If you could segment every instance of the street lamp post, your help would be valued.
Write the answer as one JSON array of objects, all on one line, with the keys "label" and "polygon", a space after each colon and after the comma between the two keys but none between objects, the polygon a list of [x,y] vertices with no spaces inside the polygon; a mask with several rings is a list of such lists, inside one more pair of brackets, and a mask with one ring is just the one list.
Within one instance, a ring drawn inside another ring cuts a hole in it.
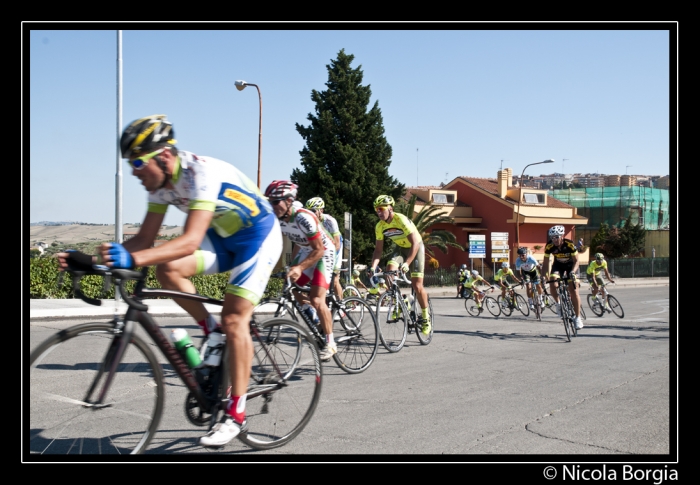
[{"label": "street lamp post", "polygon": [[517,208],[517,213],[515,218],[516,232],[516,250],[520,247],[519,236],[519,223],[520,215],[519,210],[522,197],[523,178],[525,170],[530,166],[535,165],[549,163],[554,163],[554,159],[549,159],[541,162],[537,162],[526,165],[521,173],[519,194]]},{"label": "street lamp post", "polygon": [[257,84],[248,83],[242,80],[236,80],[235,83],[237,90],[242,91],[247,86],[252,86],[256,88],[259,96],[259,130],[258,153],[258,164],[257,179],[257,183],[259,190],[261,187],[261,154],[262,132],[262,102],[261,93],[259,88]]}]

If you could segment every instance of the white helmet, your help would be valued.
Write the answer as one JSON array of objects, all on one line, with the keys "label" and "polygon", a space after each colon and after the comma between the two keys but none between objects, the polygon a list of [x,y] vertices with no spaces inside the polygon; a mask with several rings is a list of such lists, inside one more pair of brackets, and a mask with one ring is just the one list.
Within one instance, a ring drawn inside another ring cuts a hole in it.
[{"label": "white helmet", "polygon": [[508,269],[509,267],[509,263],[507,262],[503,262],[502,264],[502,268],[504,269]]},{"label": "white helmet", "polygon": [[563,237],[565,233],[565,229],[564,226],[560,225],[556,225],[551,227],[548,232],[548,236],[550,237],[557,236],[561,236]]},{"label": "white helmet", "polygon": [[476,270],[472,270],[471,273],[472,275],[477,276],[479,275],[478,271]]},{"label": "white helmet", "polygon": [[462,271],[463,270],[467,269],[467,265],[466,264],[462,264],[461,267]]},{"label": "white helmet", "polygon": [[379,284],[383,284],[385,283],[385,279],[383,278],[379,278]]}]

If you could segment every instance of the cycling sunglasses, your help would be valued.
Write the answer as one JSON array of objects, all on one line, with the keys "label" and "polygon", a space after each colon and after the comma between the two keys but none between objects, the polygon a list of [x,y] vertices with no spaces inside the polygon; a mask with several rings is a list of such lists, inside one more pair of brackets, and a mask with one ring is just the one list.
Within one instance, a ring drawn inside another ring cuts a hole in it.
[{"label": "cycling sunglasses", "polygon": [[137,158],[128,162],[135,170],[141,170],[148,165],[150,159],[161,153],[165,148],[160,149],[155,151]]}]

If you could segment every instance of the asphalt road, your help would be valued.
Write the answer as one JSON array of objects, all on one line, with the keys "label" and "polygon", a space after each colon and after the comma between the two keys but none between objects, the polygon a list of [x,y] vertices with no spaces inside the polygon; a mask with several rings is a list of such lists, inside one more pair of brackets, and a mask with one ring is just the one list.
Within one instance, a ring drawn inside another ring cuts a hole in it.
[{"label": "asphalt road", "polygon": [[[324,364],[324,384],[321,401],[309,425],[290,443],[275,450],[255,451],[236,440],[220,450],[209,450],[198,445],[197,439],[207,430],[193,426],[184,416],[185,387],[168,372],[165,412],[158,431],[145,455],[148,460],[159,461],[159,455],[180,455],[178,461],[222,460],[231,461],[333,461],[428,462],[436,460],[453,462],[510,461],[517,459],[540,462],[622,460],[630,463],[677,458],[677,395],[675,387],[677,372],[677,328],[669,323],[669,286],[615,288],[611,290],[626,310],[623,320],[611,314],[596,318],[588,308],[584,329],[568,343],[561,320],[547,310],[541,322],[519,315],[495,318],[485,313],[476,318],[466,314],[462,300],[450,297],[432,297],[435,314],[435,334],[431,345],[421,347],[414,333],[408,336],[406,347],[393,355],[381,347],[373,365],[364,374],[348,375],[331,362]],[[31,350],[53,332],[82,320],[31,320],[28,345]],[[187,317],[160,317],[163,330],[184,326],[196,338],[199,328]]]}]

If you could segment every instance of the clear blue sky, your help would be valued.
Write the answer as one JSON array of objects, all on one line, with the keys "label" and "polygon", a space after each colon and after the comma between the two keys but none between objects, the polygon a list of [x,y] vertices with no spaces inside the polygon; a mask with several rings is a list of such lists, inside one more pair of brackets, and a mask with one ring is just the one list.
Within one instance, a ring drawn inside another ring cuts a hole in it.
[{"label": "clear blue sky", "polygon": [[[294,124],[308,125],[307,115],[314,112],[311,90],[324,91],[328,66],[341,49],[355,56],[353,67],[360,67],[383,116],[386,137],[393,150],[390,174],[406,185],[437,185],[459,176],[494,177],[502,165],[518,175],[527,164],[553,158],[557,163],[528,168],[527,173],[583,173],[666,175],[678,164],[675,145],[676,76],[676,59],[670,59],[670,46],[677,44],[677,34],[667,31],[673,24],[644,24],[632,31],[629,24],[589,25],[549,24],[550,29],[533,29],[532,24],[476,24],[406,24],[398,31],[393,24],[346,26],[347,30],[321,30],[331,25],[266,24],[266,31],[255,24],[229,24],[229,30],[207,30],[207,24],[172,26],[174,30],[131,30],[139,25],[86,24],[70,26],[105,30],[67,30],[62,24],[32,24],[23,38],[23,114],[30,116],[23,132],[23,167],[29,162],[29,222],[70,220],[93,223],[115,223],[117,162],[123,164],[122,222],[129,223],[143,220],[147,194],[117,153],[118,132],[134,119],[151,114],[167,114],[174,125],[179,148],[223,159],[237,166],[253,180],[257,179],[259,101],[254,87],[238,92],[233,83],[239,79],[259,85],[262,93],[262,187],[301,166],[299,152],[305,145]],[[117,127],[117,29],[122,29],[122,127]],[[182,226],[184,214],[170,207],[164,223]]]}]

